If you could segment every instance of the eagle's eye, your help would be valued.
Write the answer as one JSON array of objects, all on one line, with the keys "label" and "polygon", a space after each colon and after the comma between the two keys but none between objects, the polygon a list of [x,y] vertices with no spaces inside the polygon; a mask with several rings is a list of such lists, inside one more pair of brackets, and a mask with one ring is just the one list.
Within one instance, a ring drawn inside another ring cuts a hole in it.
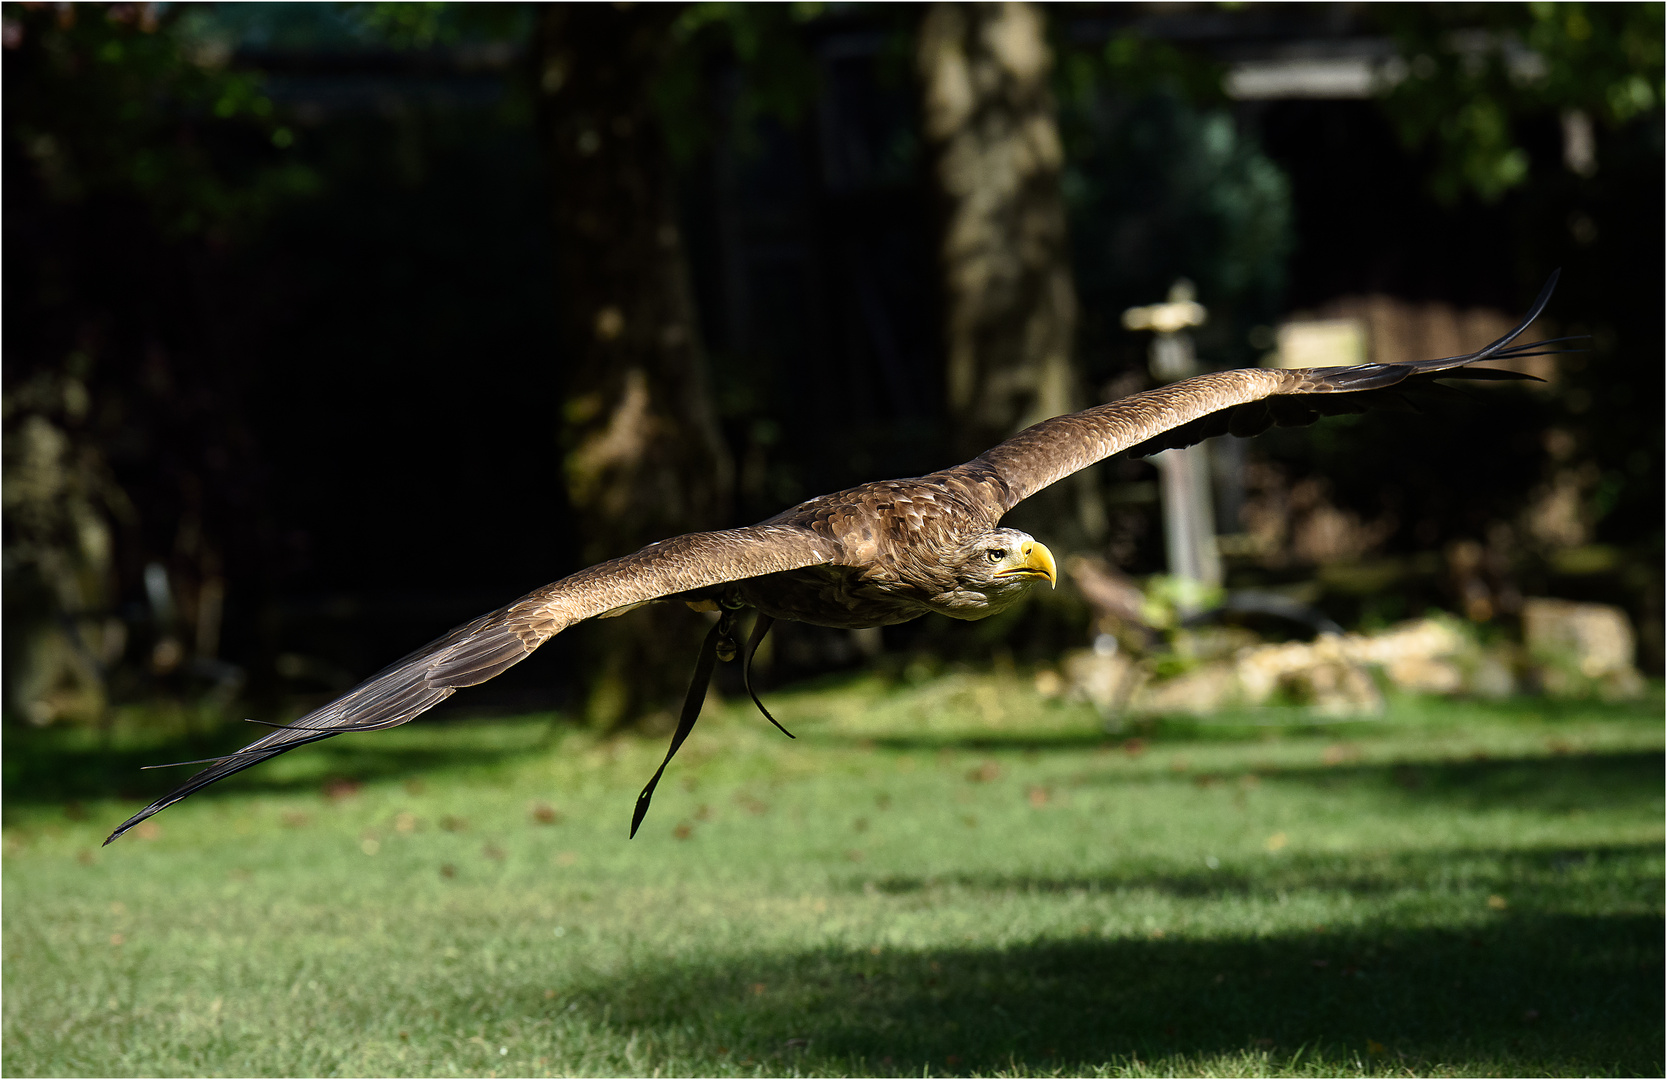
[{"label": "eagle's eye", "polygon": [[1004,549],[996,548],[992,548],[987,550],[987,556],[992,563],[1000,562],[1005,557],[1006,553]]}]

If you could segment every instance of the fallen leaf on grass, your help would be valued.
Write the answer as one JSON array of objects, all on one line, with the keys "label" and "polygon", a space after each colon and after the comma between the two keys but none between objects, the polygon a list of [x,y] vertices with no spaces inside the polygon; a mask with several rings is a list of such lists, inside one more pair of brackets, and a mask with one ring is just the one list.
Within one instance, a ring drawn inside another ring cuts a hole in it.
[{"label": "fallen leaf on grass", "polygon": [[1322,753],[1322,763],[1328,766],[1336,766],[1344,763],[1358,761],[1362,756],[1362,752],[1359,747],[1346,743],[1335,743],[1325,747]]},{"label": "fallen leaf on grass", "polygon": [[530,817],[534,823],[544,825],[555,825],[561,820],[560,815],[555,808],[545,801],[536,801],[530,809]]},{"label": "fallen leaf on grass", "polygon": [[362,787],[362,783],[357,780],[346,778],[332,778],[323,784],[323,794],[326,799],[333,802],[342,800],[356,795]]}]

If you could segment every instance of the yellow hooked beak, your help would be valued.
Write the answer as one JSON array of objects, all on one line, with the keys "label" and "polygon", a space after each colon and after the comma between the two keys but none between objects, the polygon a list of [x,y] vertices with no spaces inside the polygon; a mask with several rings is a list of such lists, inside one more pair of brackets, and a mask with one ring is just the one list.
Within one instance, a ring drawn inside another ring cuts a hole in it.
[{"label": "yellow hooked beak", "polygon": [[1029,578],[1044,578],[1049,581],[1051,587],[1057,587],[1057,576],[1056,565],[1049,549],[1042,543],[1033,540],[1024,542],[1018,552],[1022,556],[1023,562],[997,572],[997,576],[1017,575]]}]

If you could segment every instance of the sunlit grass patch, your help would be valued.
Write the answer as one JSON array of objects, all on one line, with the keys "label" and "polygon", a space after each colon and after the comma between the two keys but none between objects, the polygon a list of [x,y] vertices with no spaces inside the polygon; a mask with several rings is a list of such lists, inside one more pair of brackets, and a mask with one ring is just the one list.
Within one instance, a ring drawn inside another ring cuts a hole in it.
[{"label": "sunlit grass patch", "polygon": [[661,739],[599,739],[543,718],[412,727],[328,741],[191,798],[108,849],[96,845],[134,803],[29,783],[32,761],[97,777],[96,744],[8,745],[4,925],[6,1066],[12,1074],[632,1074],[1373,1075],[1626,1074],[1661,1070],[1662,742],[1659,699],[1635,707],[1403,702],[1374,724],[1215,727],[1165,720],[1108,738],[1089,710],[1039,698],[1018,674],[963,673],[912,681],[867,676],[774,694],[770,706],[801,738],[789,742],[736,701],[714,708],[669,771],[639,838],[625,840],[634,796],[665,750]]}]

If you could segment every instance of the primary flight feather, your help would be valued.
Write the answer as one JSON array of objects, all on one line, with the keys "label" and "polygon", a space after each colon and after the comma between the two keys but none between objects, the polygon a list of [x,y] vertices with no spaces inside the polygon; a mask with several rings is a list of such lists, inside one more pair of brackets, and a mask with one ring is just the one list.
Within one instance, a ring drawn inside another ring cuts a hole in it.
[{"label": "primary flight feather", "polygon": [[[570,575],[454,630],[384,669],[332,702],[224,757],[116,827],[106,845],[143,820],[213,782],[302,745],[339,734],[402,725],[458,691],[497,676],[569,626],[654,601],[679,600],[724,612],[705,644],[667,762],[695,723],[714,655],[733,656],[732,621],[736,611],[751,607],[759,613],[748,654],[775,618],[833,627],[864,628],[900,623],[934,612],[963,620],[987,617],[1019,601],[1034,581],[1057,578],[1051,552],[1028,534],[999,527],[1000,518],[1019,502],[1084,467],[1124,451],[1144,455],[1224,434],[1250,436],[1277,425],[1309,424],[1322,415],[1361,412],[1383,400],[1431,388],[1435,378],[1530,378],[1512,371],[1467,367],[1478,361],[1543,355],[1555,341],[1512,345],[1546,306],[1556,282],[1555,272],[1526,316],[1510,332],[1474,353],[1413,363],[1306,369],[1243,369],[1209,373],[1034,425],[968,462],[920,477],[870,483],[806,501],[754,526],[674,537]],[[658,771],[640,796],[631,831],[635,833],[659,777]]]}]

